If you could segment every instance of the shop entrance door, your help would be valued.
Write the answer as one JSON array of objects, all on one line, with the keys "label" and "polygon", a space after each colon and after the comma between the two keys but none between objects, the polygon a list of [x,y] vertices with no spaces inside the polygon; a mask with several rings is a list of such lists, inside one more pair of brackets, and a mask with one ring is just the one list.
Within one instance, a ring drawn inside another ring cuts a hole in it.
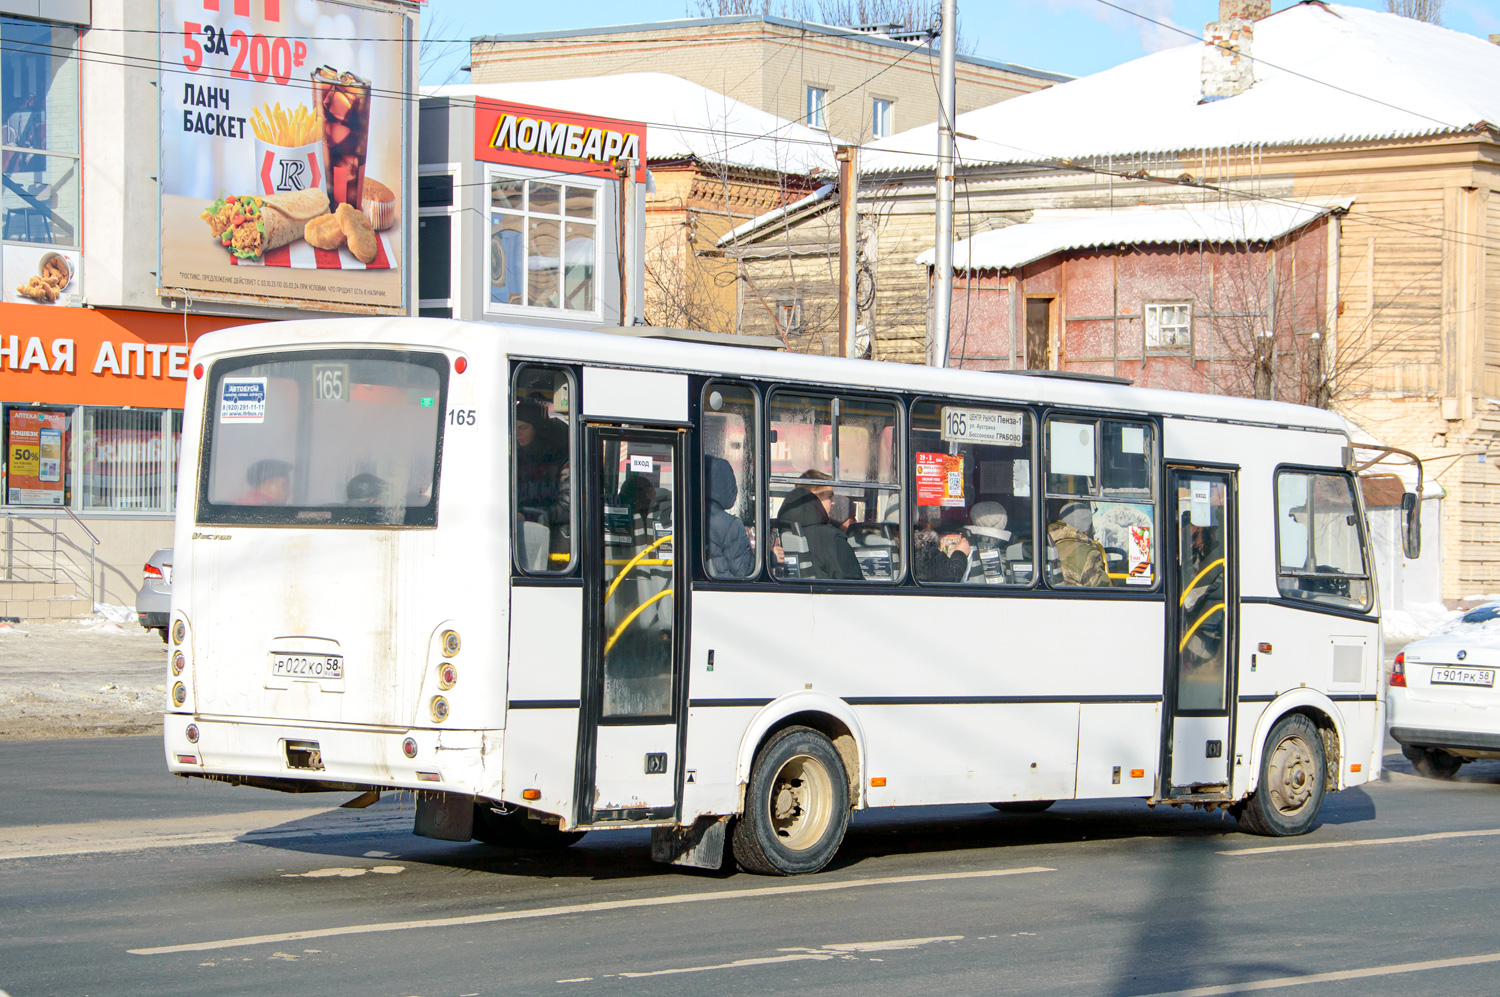
[{"label": "shop entrance door", "polygon": [[1236,476],[1234,470],[1175,466],[1168,467],[1168,507],[1170,511],[1165,724],[1164,739],[1167,755],[1162,770],[1161,797],[1219,797],[1228,793],[1233,740],[1238,629]]},{"label": "shop entrance door", "polygon": [[588,825],[665,820],[674,817],[680,797],[680,729],[684,714],[684,666],[687,593],[685,559],[676,555],[686,542],[682,432],[670,430],[588,426],[585,433],[584,530],[585,641],[577,773],[577,824]]}]

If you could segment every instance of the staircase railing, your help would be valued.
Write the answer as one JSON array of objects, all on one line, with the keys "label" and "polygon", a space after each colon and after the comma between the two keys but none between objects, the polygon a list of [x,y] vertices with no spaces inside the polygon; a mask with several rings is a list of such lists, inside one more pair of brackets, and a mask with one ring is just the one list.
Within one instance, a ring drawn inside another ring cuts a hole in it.
[{"label": "staircase railing", "polygon": [[59,528],[59,520],[54,517],[45,518],[8,511],[4,512],[4,550],[3,579],[7,581],[64,583],[69,581],[92,602],[97,601],[97,550],[100,540],[73,511],[64,507],[63,511],[88,539],[88,550]]}]

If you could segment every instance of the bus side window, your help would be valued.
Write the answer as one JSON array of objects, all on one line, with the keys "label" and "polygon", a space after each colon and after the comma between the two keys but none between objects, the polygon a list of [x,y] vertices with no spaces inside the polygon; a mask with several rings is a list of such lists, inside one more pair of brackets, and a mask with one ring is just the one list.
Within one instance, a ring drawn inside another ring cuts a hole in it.
[{"label": "bus side window", "polygon": [[1283,597],[1324,603],[1343,608],[1368,609],[1370,604],[1370,582],[1351,478],[1340,472],[1319,473],[1282,469],[1276,477],[1277,515],[1278,587]]},{"label": "bus side window", "polygon": [[972,403],[917,402],[910,413],[915,489],[908,505],[912,525],[913,575],[920,584],[949,583],[976,585],[1029,585],[1033,579],[1032,415],[1026,411],[982,407]]},{"label": "bus side window", "polygon": [[729,382],[712,382],[704,388],[701,423],[703,520],[703,563],[709,576],[716,579],[752,579],[758,572],[757,524],[759,504],[758,489],[759,475],[757,446],[758,428],[758,396],[751,386]]},{"label": "bus side window", "polygon": [[521,368],[515,379],[512,431],[512,464],[515,562],[526,574],[565,573],[572,568],[575,496],[572,471],[575,411],[571,401],[575,393],[571,374],[565,369],[530,365]]},{"label": "bus side window", "polygon": [[1148,424],[1058,414],[1048,418],[1045,516],[1047,581],[1055,587],[1153,586],[1156,582],[1157,538],[1154,531],[1156,465],[1153,427]]}]

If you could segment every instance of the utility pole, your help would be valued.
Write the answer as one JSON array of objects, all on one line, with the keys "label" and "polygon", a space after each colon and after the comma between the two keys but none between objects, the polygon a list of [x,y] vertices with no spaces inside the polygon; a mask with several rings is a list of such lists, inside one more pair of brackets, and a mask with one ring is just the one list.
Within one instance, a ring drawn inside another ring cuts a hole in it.
[{"label": "utility pole", "polygon": [[848,358],[854,357],[858,310],[856,289],[858,253],[857,188],[858,183],[857,146],[843,145],[836,148],[836,158],[839,164],[840,243],[838,299],[839,315],[839,355]]},{"label": "utility pole", "polygon": [[934,366],[944,368],[948,366],[953,269],[952,265],[955,158],[954,118],[956,111],[955,63],[957,27],[956,0],[942,0],[940,28],[941,37],[939,92],[938,149],[936,165],[936,237],[934,271],[935,280],[932,337]]}]

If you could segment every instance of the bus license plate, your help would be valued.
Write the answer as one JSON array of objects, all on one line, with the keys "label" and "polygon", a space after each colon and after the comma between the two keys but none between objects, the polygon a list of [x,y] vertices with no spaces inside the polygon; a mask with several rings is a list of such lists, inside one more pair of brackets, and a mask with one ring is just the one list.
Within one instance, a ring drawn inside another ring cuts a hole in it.
[{"label": "bus license plate", "polygon": [[1494,687],[1494,669],[1474,669],[1435,667],[1432,674],[1431,683],[1490,687]]},{"label": "bus license plate", "polygon": [[323,654],[291,654],[273,653],[272,658],[272,674],[273,678],[294,679],[323,679],[342,680],[344,676],[344,660],[341,655]]}]

